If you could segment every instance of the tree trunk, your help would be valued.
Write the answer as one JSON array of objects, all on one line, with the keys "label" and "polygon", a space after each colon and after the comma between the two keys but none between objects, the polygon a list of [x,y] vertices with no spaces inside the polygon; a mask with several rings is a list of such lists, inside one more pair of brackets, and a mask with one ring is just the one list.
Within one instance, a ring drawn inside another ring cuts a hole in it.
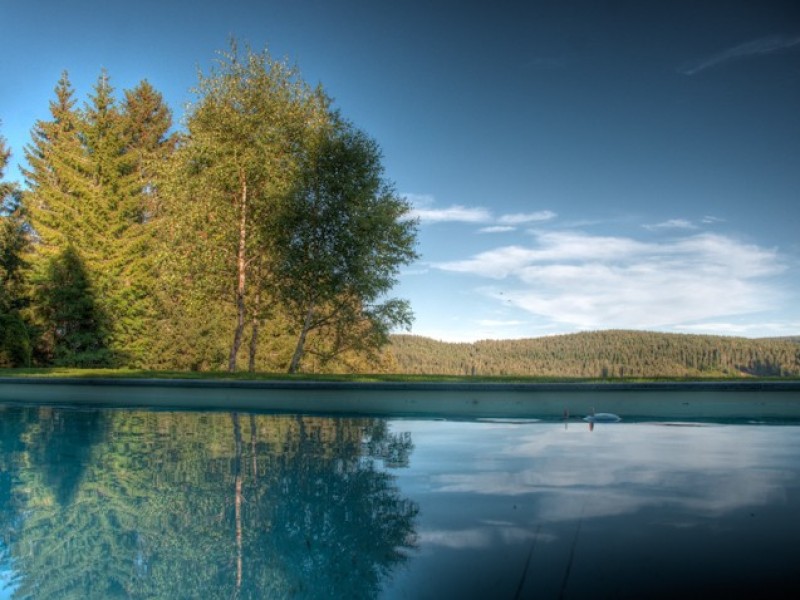
[{"label": "tree trunk", "polygon": [[307,311],[303,326],[287,373],[296,373],[298,369],[303,355],[306,338],[311,327],[314,308],[313,310],[313,304]]},{"label": "tree trunk", "polygon": [[258,480],[257,447],[257,425],[255,415],[251,413],[250,416],[250,425],[252,464],[252,478],[256,483]]},{"label": "tree trunk", "polygon": [[241,430],[238,413],[233,413],[232,417],[234,430],[235,452],[234,470],[235,482],[234,500],[235,518],[236,569],[235,597],[237,597],[241,588],[243,572],[243,537],[242,514],[242,486],[243,482],[242,471],[242,439]]},{"label": "tree trunk", "polygon": [[248,365],[248,372],[255,372],[255,364],[257,345],[259,327],[258,320],[254,317],[252,324],[252,332],[250,341]]},{"label": "tree trunk", "polygon": [[231,348],[228,367],[229,372],[235,372],[238,352],[242,342],[242,337],[246,318],[245,295],[246,273],[246,246],[247,224],[247,184],[244,173],[240,171],[240,207],[239,232],[239,240],[237,260],[237,287],[236,291],[237,323]]},{"label": "tree trunk", "polygon": [[[252,321],[252,330],[249,349],[248,366],[248,372],[255,372],[255,368],[257,348],[259,328],[259,318],[261,298],[260,292],[258,292],[255,297],[254,304],[252,311],[253,316]],[[259,275],[257,271],[255,274],[256,286],[259,282]]]}]

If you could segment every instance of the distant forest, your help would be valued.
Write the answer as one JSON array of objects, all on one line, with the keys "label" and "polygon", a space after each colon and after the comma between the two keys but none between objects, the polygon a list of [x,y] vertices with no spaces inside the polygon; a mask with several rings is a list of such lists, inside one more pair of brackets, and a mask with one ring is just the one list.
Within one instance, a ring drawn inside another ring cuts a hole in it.
[{"label": "distant forest", "polygon": [[412,335],[392,335],[391,350],[396,369],[399,373],[480,376],[524,376],[596,378],[760,376],[785,377],[800,377],[800,337],[757,339],[731,337],[611,330],[515,340],[488,340],[471,343],[449,343]]}]

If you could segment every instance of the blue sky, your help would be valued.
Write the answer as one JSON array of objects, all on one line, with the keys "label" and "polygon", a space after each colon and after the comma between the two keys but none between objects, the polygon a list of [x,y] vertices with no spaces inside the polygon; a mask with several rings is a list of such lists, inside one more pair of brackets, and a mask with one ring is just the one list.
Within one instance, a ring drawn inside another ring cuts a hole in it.
[{"label": "blue sky", "polygon": [[66,68],[82,101],[104,67],[119,91],[146,78],[163,93],[179,122],[199,68],[206,68],[231,37],[295,61],[308,83],[322,83],[343,113],[381,143],[388,178],[413,202],[420,221],[419,262],[404,270],[395,293],[410,300],[417,318],[412,333],[448,340],[529,337],[594,329],[625,328],[756,337],[800,334],[800,248],[797,233],[800,210],[800,7],[795,1],[525,2],[242,1],[212,2],[192,1],[0,0],[5,48],[0,66],[0,130],[19,161],[35,120],[46,116],[57,78]]}]

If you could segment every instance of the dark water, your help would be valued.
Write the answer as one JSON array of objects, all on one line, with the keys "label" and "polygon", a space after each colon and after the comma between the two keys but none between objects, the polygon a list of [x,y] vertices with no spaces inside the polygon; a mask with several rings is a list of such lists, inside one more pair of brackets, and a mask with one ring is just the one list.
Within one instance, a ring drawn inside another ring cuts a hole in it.
[{"label": "dark water", "polygon": [[590,426],[580,421],[434,421],[215,412],[211,413],[0,407],[0,598],[502,598],[795,597],[800,581],[800,424],[622,422]]}]

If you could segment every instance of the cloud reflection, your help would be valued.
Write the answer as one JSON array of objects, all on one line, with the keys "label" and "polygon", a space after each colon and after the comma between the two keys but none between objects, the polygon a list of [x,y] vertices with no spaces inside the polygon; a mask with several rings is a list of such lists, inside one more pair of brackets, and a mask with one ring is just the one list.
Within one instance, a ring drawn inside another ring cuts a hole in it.
[{"label": "cloud reflection", "polygon": [[468,494],[512,497],[536,506],[536,519],[540,522],[554,522],[589,517],[617,516],[635,513],[648,508],[659,508],[713,518],[744,508],[782,501],[795,473],[776,448],[774,436],[785,435],[785,429],[736,426],[717,426],[698,428],[681,428],[644,424],[598,426],[592,435],[577,423],[567,432],[550,424],[542,424],[523,429],[525,433],[516,435],[512,426],[504,430],[507,440],[498,453],[490,457],[477,454],[471,463],[475,468],[438,473],[430,478],[431,490],[438,494]]}]

